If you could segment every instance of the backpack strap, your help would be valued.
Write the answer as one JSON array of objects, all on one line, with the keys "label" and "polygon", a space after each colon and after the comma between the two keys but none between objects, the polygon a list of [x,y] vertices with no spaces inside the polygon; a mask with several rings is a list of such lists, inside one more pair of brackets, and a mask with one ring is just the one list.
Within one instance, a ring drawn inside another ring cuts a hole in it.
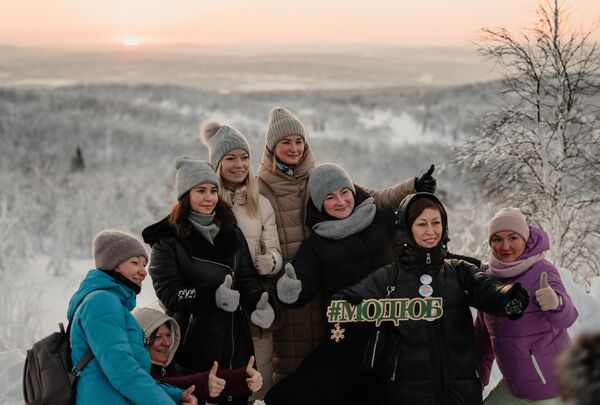
[{"label": "backpack strap", "polygon": [[[79,361],[72,369],[71,372],[75,377],[79,377],[79,376],[87,364],[91,361],[94,356],[91,350],[88,350]],[[84,297],[76,307],[73,313],[73,319],[75,318],[75,314],[80,306],[88,297],[95,292],[91,292]],[[70,340],[71,323],[70,321],[67,327],[66,333]],[[61,322],[60,327],[61,331],[65,329]]]}]

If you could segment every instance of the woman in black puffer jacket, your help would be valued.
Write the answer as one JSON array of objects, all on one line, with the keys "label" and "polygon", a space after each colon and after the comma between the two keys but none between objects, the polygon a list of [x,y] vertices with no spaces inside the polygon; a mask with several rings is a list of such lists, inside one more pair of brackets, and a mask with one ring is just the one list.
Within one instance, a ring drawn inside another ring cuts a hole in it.
[{"label": "woman in black puffer jacket", "polygon": [[[240,229],[236,226],[235,217],[227,205],[219,201],[217,176],[208,163],[191,158],[179,158],[176,162],[176,185],[178,201],[168,217],[144,230],[142,234],[146,243],[151,245],[152,251],[149,269],[157,296],[167,311],[181,326],[182,338],[175,358],[184,368],[196,371],[209,371],[216,360],[221,368],[233,369],[246,366],[254,349],[246,320],[247,315],[256,326],[268,328],[274,319],[273,310],[252,263],[245,239]],[[219,404],[247,404],[248,397],[228,397],[219,399]]]},{"label": "woman in black puffer jacket", "polygon": [[428,193],[418,193],[406,197],[398,211],[397,258],[395,262],[372,273],[364,280],[336,294],[335,298],[345,299],[356,304],[365,299],[380,299],[386,297],[390,280],[394,288],[390,298],[441,298],[442,316],[436,319],[402,320],[396,326],[390,324],[381,356],[374,359],[377,376],[377,391],[382,394],[381,404],[390,405],[410,404],[429,405],[476,405],[482,402],[481,384],[477,376],[474,348],[473,320],[469,306],[472,306],[485,312],[517,318],[521,316],[528,302],[527,291],[518,284],[504,286],[497,280],[482,273],[474,266],[461,260],[445,259],[448,239],[447,215],[444,208],[436,196]]}]

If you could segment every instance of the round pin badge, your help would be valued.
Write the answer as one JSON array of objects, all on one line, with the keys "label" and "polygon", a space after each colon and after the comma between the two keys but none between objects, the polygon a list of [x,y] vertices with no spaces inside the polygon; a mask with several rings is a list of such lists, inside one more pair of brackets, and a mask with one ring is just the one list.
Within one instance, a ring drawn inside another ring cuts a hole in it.
[{"label": "round pin badge", "polygon": [[433,292],[433,288],[429,285],[421,285],[419,288],[419,294],[423,297],[427,297],[431,296]]},{"label": "round pin badge", "polygon": [[424,274],[420,276],[420,282],[427,285],[431,284],[432,280],[432,279],[431,275],[427,274]]}]

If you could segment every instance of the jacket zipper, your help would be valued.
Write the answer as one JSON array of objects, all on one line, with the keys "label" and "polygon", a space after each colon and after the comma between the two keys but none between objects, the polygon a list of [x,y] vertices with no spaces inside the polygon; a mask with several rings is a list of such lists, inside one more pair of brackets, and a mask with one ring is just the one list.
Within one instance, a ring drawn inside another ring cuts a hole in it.
[{"label": "jacket zipper", "polygon": [[379,340],[380,330],[377,330],[376,334],[375,339],[372,356],[370,364],[371,368],[375,367],[374,366],[375,355],[377,348],[378,342]]},{"label": "jacket zipper", "polygon": [[548,383],[547,382],[542,372],[536,359],[532,350],[530,349],[529,351],[531,360],[534,368],[536,371],[538,375],[541,380],[542,384],[546,385]]},{"label": "jacket zipper", "polygon": [[234,316],[235,312],[234,312],[232,313],[231,314],[231,331],[232,347],[229,365],[230,370],[231,369],[233,369],[232,363],[233,365],[233,359],[235,351],[235,347],[234,328]]},{"label": "jacket zipper", "polygon": [[184,337],[182,346],[186,347],[186,343],[188,338],[188,334],[190,330],[194,317],[194,313],[190,314],[188,321],[188,325],[187,325]]},{"label": "jacket zipper", "polygon": [[431,264],[431,257],[430,253],[427,253],[426,260],[426,264]]},{"label": "jacket zipper", "polygon": [[398,353],[396,353],[394,361],[393,372],[390,380],[393,381],[395,381],[396,376],[396,372],[398,361]]},{"label": "jacket zipper", "polygon": [[203,259],[194,256],[190,256],[195,260],[202,261],[212,263],[226,268],[233,273],[233,270],[228,266],[222,263],[217,262],[209,260]]}]

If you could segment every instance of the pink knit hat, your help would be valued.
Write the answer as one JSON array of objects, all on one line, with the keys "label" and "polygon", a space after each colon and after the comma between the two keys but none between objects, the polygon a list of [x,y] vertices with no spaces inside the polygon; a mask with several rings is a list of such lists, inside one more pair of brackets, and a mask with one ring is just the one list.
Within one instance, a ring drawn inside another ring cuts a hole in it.
[{"label": "pink knit hat", "polygon": [[516,233],[523,237],[526,242],[530,235],[529,228],[524,215],[519,208],[509,207],[507,208],[503,208],[497,212],[488,224],[488,241],[491,241],[492,236],[497,232],[506,231],[511,231]]}]

